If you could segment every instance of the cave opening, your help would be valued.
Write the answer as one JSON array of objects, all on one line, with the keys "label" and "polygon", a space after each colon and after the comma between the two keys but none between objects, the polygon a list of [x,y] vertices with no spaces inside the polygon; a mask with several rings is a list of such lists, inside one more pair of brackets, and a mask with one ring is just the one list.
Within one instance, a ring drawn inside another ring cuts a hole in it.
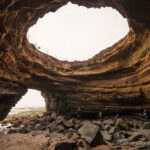
[{"label": "cave opening", "polygon": [[56,58],[60,60],[75,61],[75,60],[80,61],[86,60],[92,57],[97,54],[102,50],[114,44],[127,35],[129,31],[129,27],[127,21],[127,19],[122,16],[118,11],[109,7],[99,9],[93,8],[88,8],[81,6],[76,5],[69,2],[68,4],[62,7],[55,12],[50,12],[43,16],[45,17],[39,19],[36,24],[29,28],[27,35],[28,41],[36,46],[36,48],[40,51]]},{"label": "cave opening", "polygon": [[35,90],[31,89],[28,89],[27,93],[21,98],[15,106],[15,107],[12,108],[9,114],[9,115],[13,115],[21,113],[28,113],[31,114],[29,113],[33,114],[31,113],[35,114],[41,112],[43,112],[45,109],[45,103],[44,99],[41,95],[40,91]]}]

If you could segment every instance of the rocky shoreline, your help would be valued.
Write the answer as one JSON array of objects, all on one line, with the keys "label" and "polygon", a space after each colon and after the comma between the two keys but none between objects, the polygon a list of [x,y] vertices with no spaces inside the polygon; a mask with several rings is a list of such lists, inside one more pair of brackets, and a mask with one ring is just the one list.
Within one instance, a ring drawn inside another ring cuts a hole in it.
[{"label": "rocky shoreline", "polygon": [[29,134],[35,137],[43,132],[46,139],[45,140],[38,149],[47,150],[120,150],[140,150],[138,149],[149,150],[150,148],[150,122],[144,122],[144,118],[129,116],[122,116],[115,120],[114,117],[107,116],[101,121],[97,119],[93,120],[87,120],[85,119],[81,120],[80,124],[76,123],[74,118],[67,119],[62,116],[52,117],[46,114],[42,114],[44,115],[39,115],[27,117],[14,117],[8,120],[0,122],[3,127],[9,124],[9,126],[0,129],[0,137],[10,135],[21,134],[25,135]]}]

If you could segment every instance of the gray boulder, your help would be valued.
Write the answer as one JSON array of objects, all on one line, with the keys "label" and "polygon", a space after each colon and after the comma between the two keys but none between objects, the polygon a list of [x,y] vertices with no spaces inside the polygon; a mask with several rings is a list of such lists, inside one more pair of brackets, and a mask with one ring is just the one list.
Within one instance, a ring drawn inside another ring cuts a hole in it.
[{"label": "gray boulder", "polygon": [[78,130],[78,132],[81,136],[81,138],[86,139],[84,140],[92,146],[95,146],[99,145],[103,143],[103,138],[100,132],[100,127],[90,122],[84,122],[83,126]]},{"label": "gray boulder", "polygon": [[122,130],[129,130],[129,126],[128,125],[123,119],[119,118],[119,120],[118,118],[115,125],[116,131],[117,129]]}]

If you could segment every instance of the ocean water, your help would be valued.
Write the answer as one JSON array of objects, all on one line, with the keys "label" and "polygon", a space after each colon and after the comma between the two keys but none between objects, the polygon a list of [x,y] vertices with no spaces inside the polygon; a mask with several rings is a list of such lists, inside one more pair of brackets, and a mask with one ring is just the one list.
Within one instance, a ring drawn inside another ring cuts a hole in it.
[{"label": "ocean water", "polygon": [[12,115],[17,114],[24,112],[32,111],[36,112],[34,111],[44,110],[44,107],[22,107],[18,108],[20,107],[16,107],[12,108],[12,109],[9,113],[8,115]]}]

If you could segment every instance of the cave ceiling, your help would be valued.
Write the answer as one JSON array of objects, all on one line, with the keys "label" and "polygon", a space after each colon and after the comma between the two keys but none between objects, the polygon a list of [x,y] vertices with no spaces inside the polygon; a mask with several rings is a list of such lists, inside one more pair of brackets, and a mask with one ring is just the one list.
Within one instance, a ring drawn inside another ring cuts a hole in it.
[{"label": "cave ceiling", "polygon": [[[136,112],[146,108],[150,108],[150,44],[150,0],[77,0],[25,0],[1,0],[0,3],[0,120],[4,119],[10,110],[21,98],[25,94],[29,88],[39,90],[45,99],[47,111],[56,110],[60,113],[64,113],[74,110],[79,106],[85,111],[96,112],[99,110],[118,112],[126,112],[124,111]],[[125,37],[112,46],[102,51],[89,60],[78,62],[73,62],[61,61],[53,57],[47,55],[37,50],[35,46],[29,43],[26,36],[28,29],[37,22],[37,20],[49,12],[54,12],[61,7],[67,4],[69,2],[90,8],[111,7],[119,11],[123,17],[127,18],[130,30],[126,37]]]}]

